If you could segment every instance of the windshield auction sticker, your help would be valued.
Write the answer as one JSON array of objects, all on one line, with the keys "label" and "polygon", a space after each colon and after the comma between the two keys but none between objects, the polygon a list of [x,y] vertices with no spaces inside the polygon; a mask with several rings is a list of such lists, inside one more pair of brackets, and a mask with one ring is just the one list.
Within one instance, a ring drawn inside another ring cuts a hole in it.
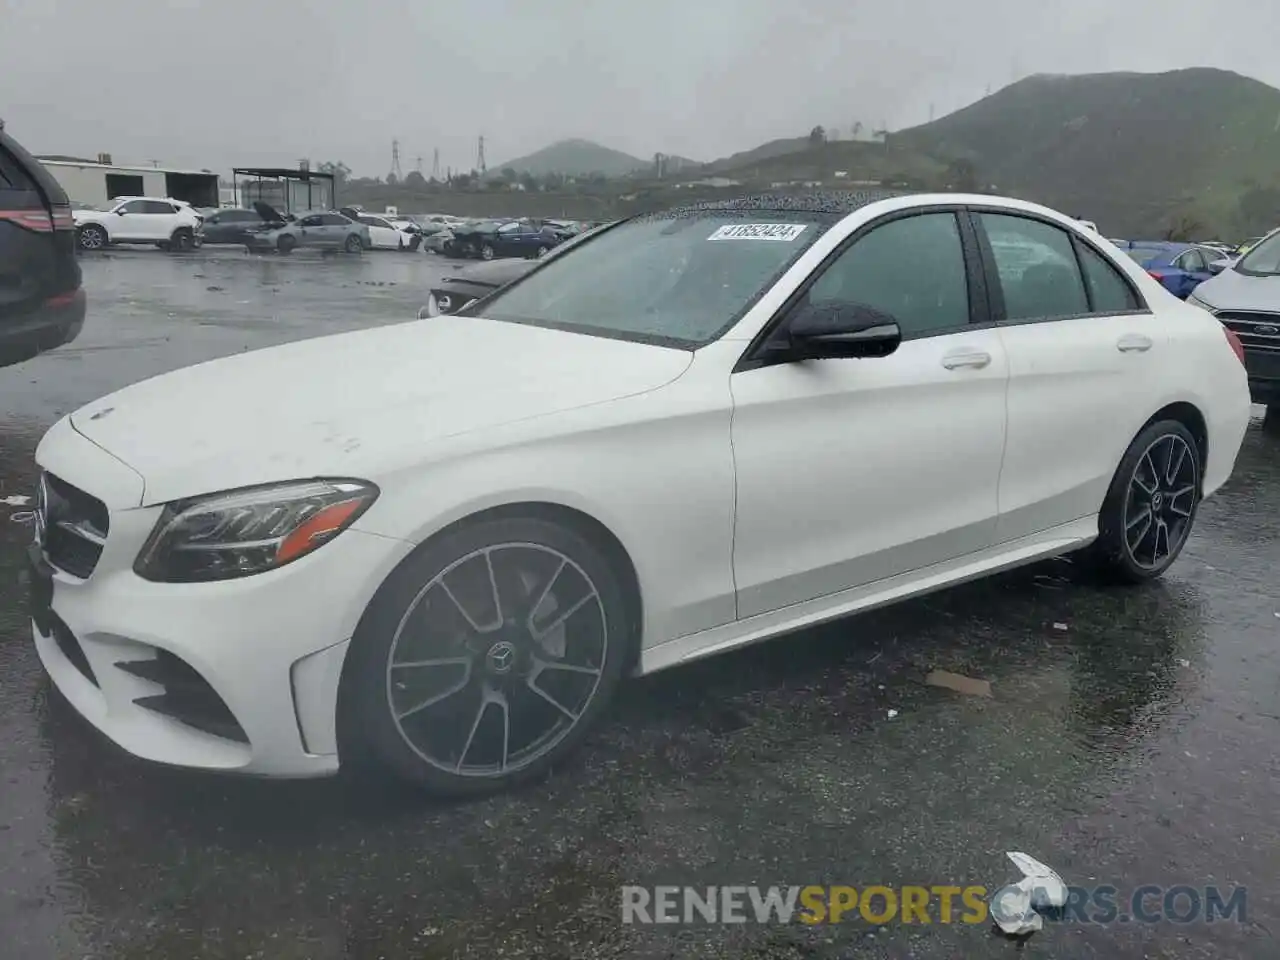
[{"label": "windshield auction sticker", "polygon": [[763,223],[761,224],[738,224],[721,226],[708,237],[709,241],[730,240],[756,240],[789,242],[797,239],[807,227],[803,224]]}]

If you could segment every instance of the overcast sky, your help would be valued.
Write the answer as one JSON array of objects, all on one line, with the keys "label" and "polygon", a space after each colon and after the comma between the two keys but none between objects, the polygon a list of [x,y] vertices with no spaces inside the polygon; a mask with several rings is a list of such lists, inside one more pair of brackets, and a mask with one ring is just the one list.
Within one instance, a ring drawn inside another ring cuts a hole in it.
[{"label": "overcast sky", "polygon": [[443,166],[472,167],[482,133],[490,168],[561,138],[583,137],[646,158],[658,150],[707,161],[777,137],[802,135],[816,124],[848,129],[855,121],[897,129],[952,111],[1030,72],[1156,71],[1200,64],[1233,69],[1280,87],[1280,0],[1165,0],[1161,2],[984,0],[459,0],[0,0],[0,114],[16,137],[35,153],[112,154],[115,161],[225,170],[234,165],[295,165],[299,159],[344,161],[359,174],[383,176],[390,169],[391,141],[398,138],[405,173],[421,154],[428,175],[435,147]]}]

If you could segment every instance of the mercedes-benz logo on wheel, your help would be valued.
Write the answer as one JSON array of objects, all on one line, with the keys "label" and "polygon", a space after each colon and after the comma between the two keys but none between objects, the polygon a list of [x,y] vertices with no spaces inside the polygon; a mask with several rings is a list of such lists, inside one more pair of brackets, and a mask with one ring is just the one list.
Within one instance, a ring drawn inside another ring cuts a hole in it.
[{"label": "mercedes-benz logo on wheel", "polygon": [[1157,511],[1161,509],[1163,505],[1163,494],[1158,491],[1151,496],[1151,508]]},{"label": "mercedes-benz logo on wheel", "polygon": [[488,652],[486,658],[489,667],[492,672],[499,674],[506,674],[512,667],[516,658],[516,651],[514,645],[507,641],[500,641],[492,646]]}]

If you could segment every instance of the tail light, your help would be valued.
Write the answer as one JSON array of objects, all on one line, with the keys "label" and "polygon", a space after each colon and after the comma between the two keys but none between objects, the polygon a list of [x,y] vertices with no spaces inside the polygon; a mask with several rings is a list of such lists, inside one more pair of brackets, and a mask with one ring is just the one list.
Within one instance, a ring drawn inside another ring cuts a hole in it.
[{"label": "tail light", "polygon": [[1159,274],[1152,271],[1147,271],[1148,275],[1149,276],[1158,282],[1163,282],[1163,277]]},{"label": "tail light", "polygon": [[52,209],[52,225],[54,231],[59,231],[72,232],[75,228],[74,220],[70,204],[53,204]]},{"label": "tail light", "polygon": [[1231,329],[1224,325],[1222,328],[1228,342],[1241,364],[1245,364],[1245,351],[1242,342],[1236,333]]},{"label": "tail light", "polygon": [[9,222],[36,233],[50,233],[56,231],[74,231],[74,224],[70,206],[66,204],[55,204],[52,209],[52,215],[44,210],[0,210],[0,222]]}]

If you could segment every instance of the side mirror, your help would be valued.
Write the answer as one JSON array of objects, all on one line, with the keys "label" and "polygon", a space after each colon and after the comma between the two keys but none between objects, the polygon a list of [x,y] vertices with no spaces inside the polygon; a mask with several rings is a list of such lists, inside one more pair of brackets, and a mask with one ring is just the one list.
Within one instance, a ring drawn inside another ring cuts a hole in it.
[{"label": "side mirror", "polygon": [[120,216],[124,216],[128,212],[123,209],[124,208],[120,208],[115,211],[116,215]]},{"label": "side mirror", "polygon": [[1233,260],[1229,258],[1219,259],[1220,260],[1211,261],[1208,265],[1209,272],[1215,275],[1222,273],[1232,265]]},{"label": "side mirror", "polygon": [[832,303],[802,306],[793,317],[787,329],[790,340],[790,352],[795,359],[866,358],[887,356],[897,349],[902,339],[899,324],[893,316],[861,304]]}]

